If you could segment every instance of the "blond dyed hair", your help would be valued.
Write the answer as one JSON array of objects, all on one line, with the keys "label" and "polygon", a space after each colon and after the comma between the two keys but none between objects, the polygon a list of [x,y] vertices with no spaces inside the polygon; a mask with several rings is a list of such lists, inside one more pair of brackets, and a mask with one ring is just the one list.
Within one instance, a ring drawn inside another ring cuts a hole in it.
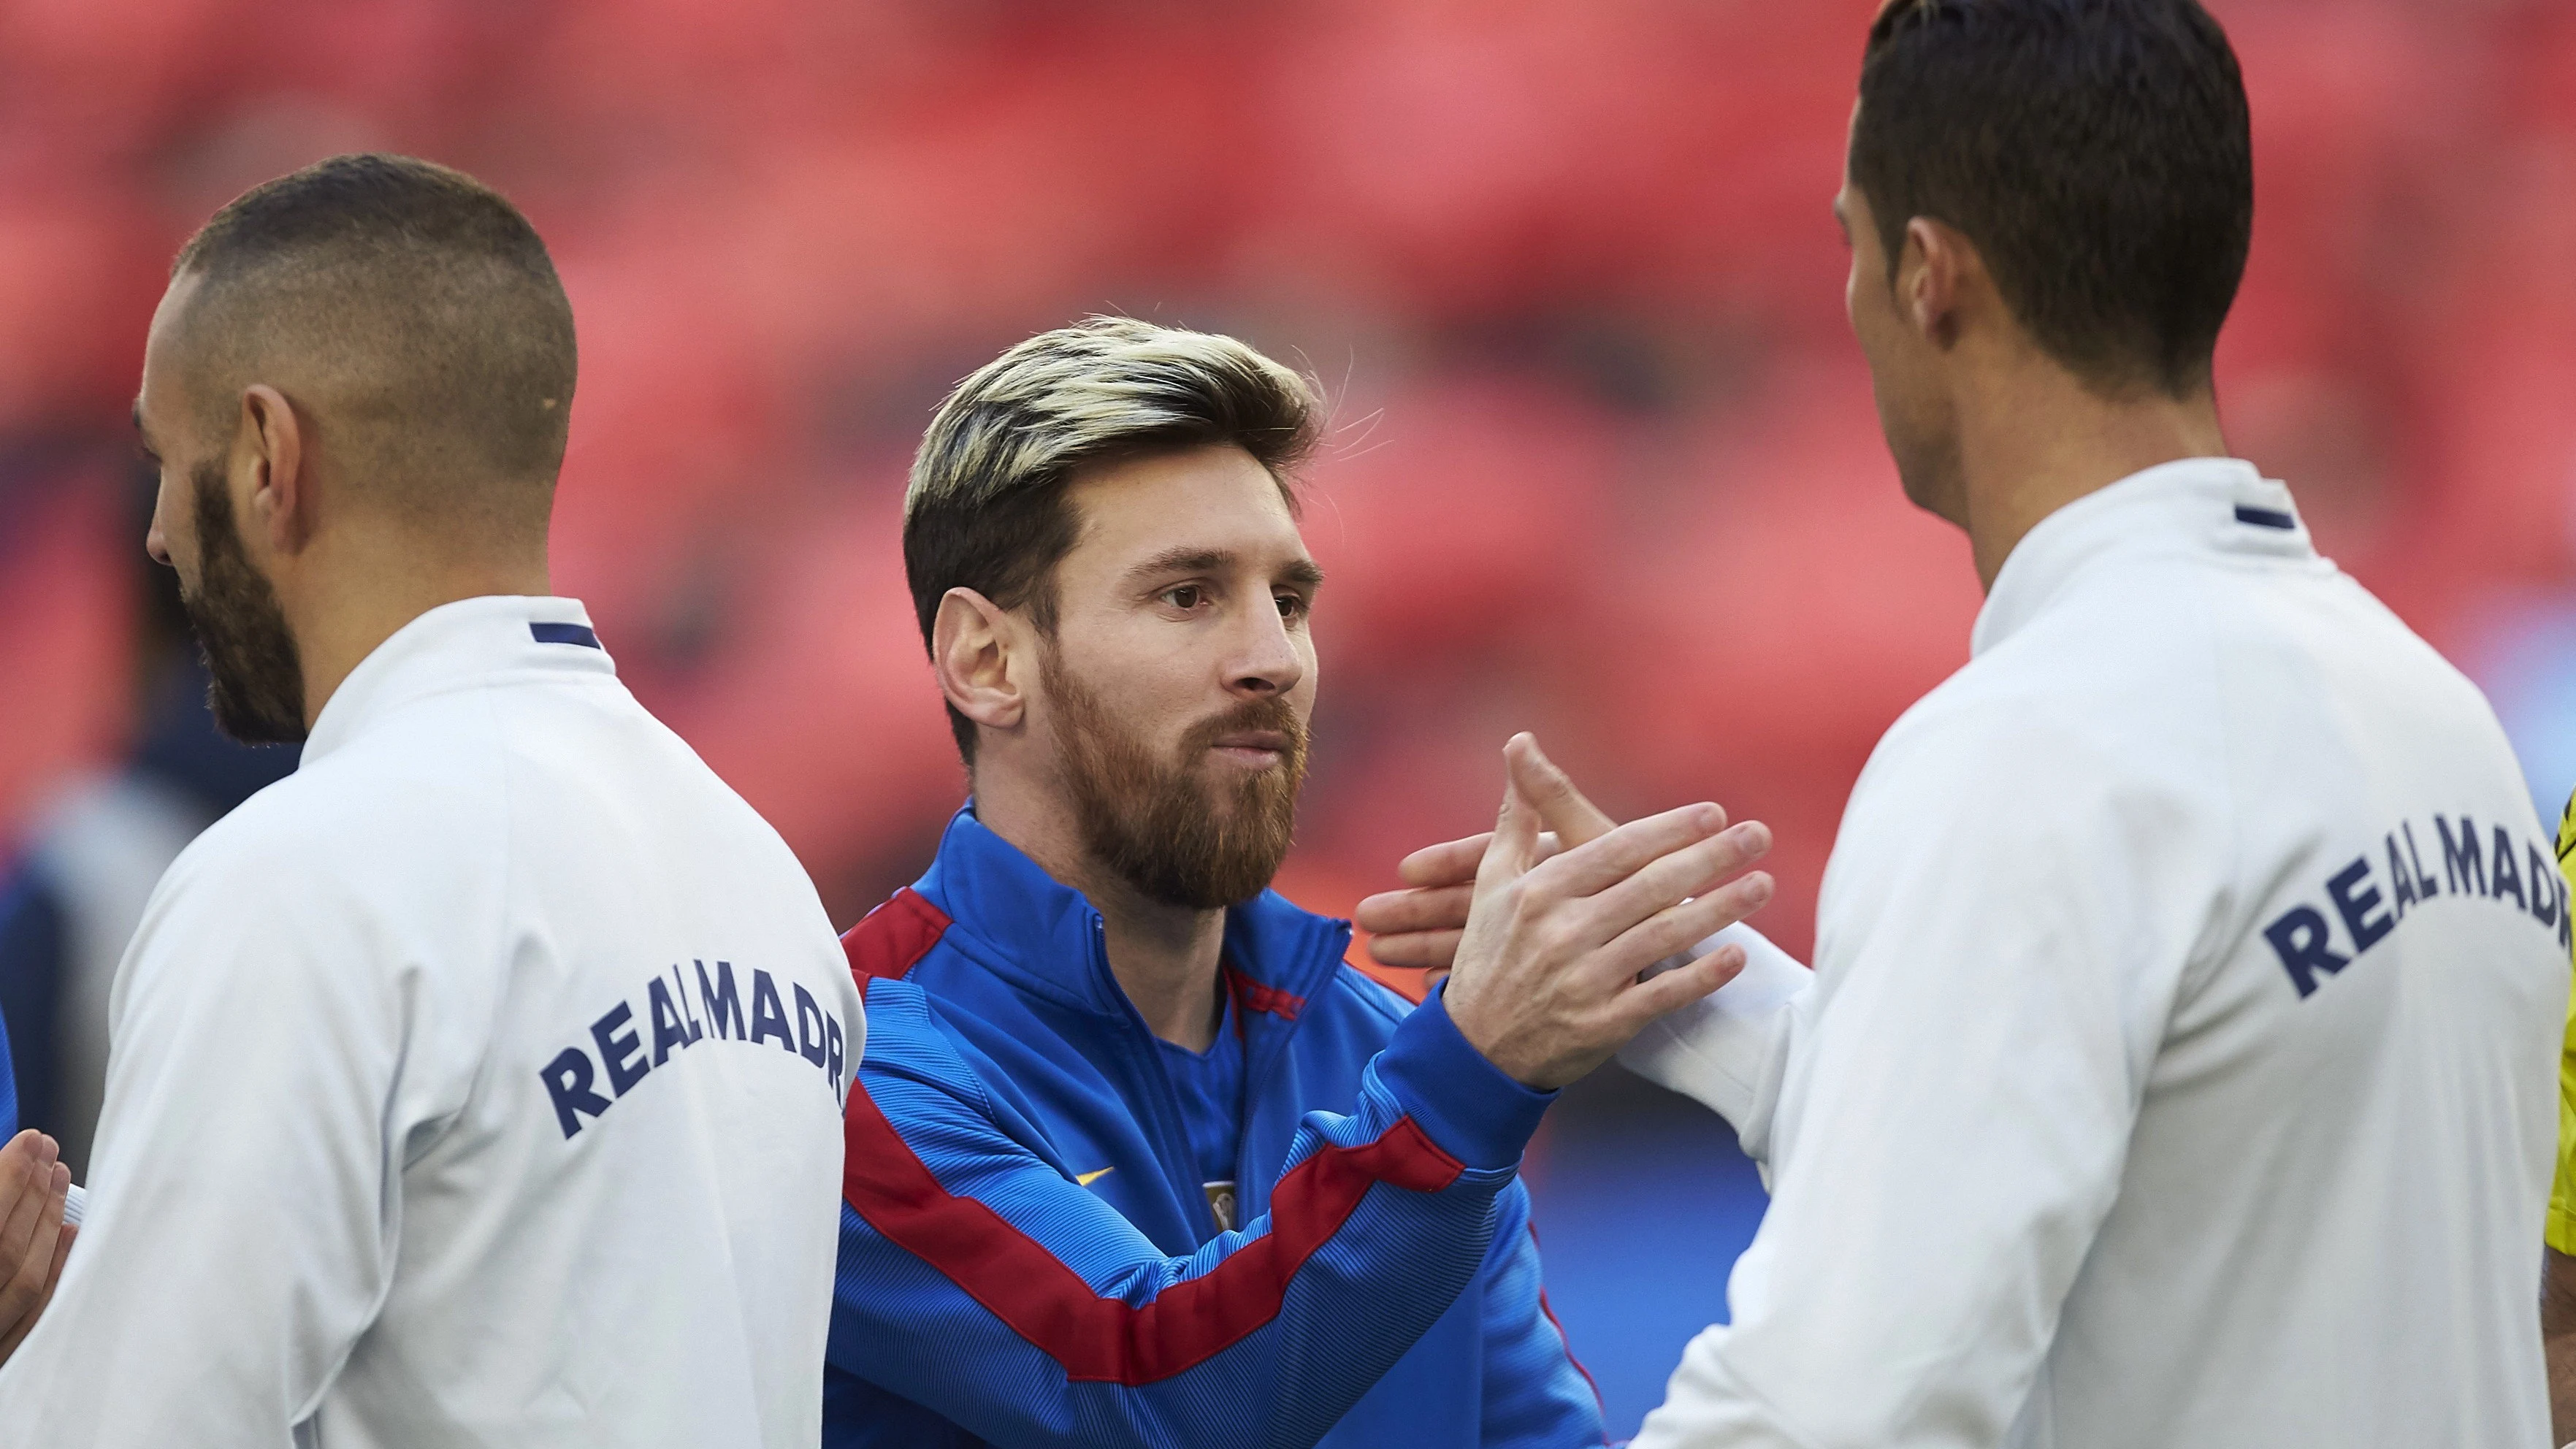
[{"label": "blond dyed hair", "polygon": [[[1085,469],[1137,457],[1214,445],[1236,445],[1264,466],[1295,511],[1294,471],[1311,456],[1321,436],[1325,406],[1313,382],[1233,337],[1162,326],[1128,317],[1098,316],[1024,340],[966,378],[938,407],[914,460],[905,503],[903,541],[906,570],[926,648],[930,646],[940,601],[952,588],[971,588],[1005,609],[1027,608],[1042,631],[1055,627],[1054,567],[1071,549],[1080,531],[1066,488]],[[950,708],[951,730],[968,765],[974,761],[974,725]]]}]

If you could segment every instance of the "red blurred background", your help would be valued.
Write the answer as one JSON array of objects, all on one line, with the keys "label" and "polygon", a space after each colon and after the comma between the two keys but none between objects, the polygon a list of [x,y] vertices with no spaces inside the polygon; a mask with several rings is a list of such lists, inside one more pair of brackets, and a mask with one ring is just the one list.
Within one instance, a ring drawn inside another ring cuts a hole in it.
[{"label": "red blurred background", "polygon": [[[906,607],[894,537],[906,453],[943,386],[1010,340],[1096,309],[1237,332],[1319,374],[1337,401],[1336,445],[1312,474],[1311,543],[1335,577],[1319,622],[1327,667],[1318,764],[1293,882],[1313,904],[1344,907],[1412,844],[1472,828],[1489,813],[1501,738],[1533,726],[1609,801],[1632,810],[1705,793],[1777,824],[1785,893],[1765,924],[1798,946],[1842,797],[1879,731],[1960,659],[1977,598],[1959,539],[1899,498],[1838,307],[1842,255],[1827,215],[1868,0],[1089,4],[653,0],[562,4],[21,0],[0,17],[0,435],[21,458],[0,501],[0,842],[71,772],[114,755],[129,706],[121,583],[138,543],[107,496],[149,314],[175,244],[234,191],[334,150],[396,148],[460,165],[509,190],[550,239],[581,319],[584,370],[555,532],[558,588],[588,599],[630,682],[788,835],[845,919],[909,875],[960,789]],[[2255,256],[2219,369],[2236,446],[2296,487],[2324,545],[2439,643],[2452,643],[2484,590],[2565,578],[2576,422],[2576,17],[2557,4],[2222,3],[2254,92],[2260,192]]]},{"label": "red blurred background", "polygon": [[[1707,794],[1778,826],[1784,894],[1764,924],[1799,948],[1845,789],[1894,714],[1961,660],[1977,597],[1960,540],[1901,501],[1838,306],[1843,256],[1827,214],[1869,0],[1367,0],[1306,3],[711,0],[537,4],[357,0],[18,0],[0,11],[0,450],[0,850],[75,773],[116,756],[131,713],[123,434],[145,326],[176,243],[239,188],[336,150],[394,148],[457,164],[505,188],[549,237],[578,311],[585,356],[554,542],[559,589],[588,599],[629,681],[787,834],[845,920],[913,873],[960,788],[906,607],[894,536],[907,451],[944,386],[1017,337],[1099,309],[1236,332],[1320,375],[1337,403],[1335,445],[1313,472],[1310,541],[1335,578],[1319,621],[1327,668],[1316,774],[1290,884],[1313,905],[1344,908],[1410,847],[1488,818],[1501,739],[1532,726],[1610,803],[1630,811]],[[2453,0],[2221,0],[2254,93],[2260,209],[2251,273],[2219,359],[2235,444],[2295,487],[2325,546],[2439,644],[2463,649],[2489,598],[2566,581],[2576,413],[2576,17],[2564,5]]]},{"label": "red blurred background", "polygon": [[[336,151],[395,148],[463,167],[511,193],[549,240],[578,312],[584,364],[554,533],[557,588],[587,600],[628,682],[787,835],[843,925],[919,870],[963,788],[909,612],[895,535],[909,449],[946,386],[1019,337],[1098,310],[1233,332],[1315,373],[1336,403],[1333,445],[1312,471],[1307,534],[1333,578],[1317,620],[1325,666],[1314,775],[1285,889],[1312,907],[1344,911],[1412,847],[1489,821],[1504,738],[1528,727],[1622,814],[1708,796],[1776,826],[1782,895],[1760,924],[1799,952],[1843,798],[1879,733],[1963,658],[1978,597],[1962,539],[1901,499],[1839,306],[1845,256],[1828,213],[1870,0],[880,0],[6,0],[0,30],[0,867],[134,743],[146,690],[128,404],[169,256],[214,208],[246,186]],[[2293,485],[2323,547],[2496,692],[2552,814],[2576,757],[2576,9],[2558,0],[2219,0],[2253,93],[2259,208],[2250,276],[2218,356],[2222,404],[2235,447]],[[1615,1427],[1631,1426],[1670,1358],[1660,1341],[1611,1392]]]}]

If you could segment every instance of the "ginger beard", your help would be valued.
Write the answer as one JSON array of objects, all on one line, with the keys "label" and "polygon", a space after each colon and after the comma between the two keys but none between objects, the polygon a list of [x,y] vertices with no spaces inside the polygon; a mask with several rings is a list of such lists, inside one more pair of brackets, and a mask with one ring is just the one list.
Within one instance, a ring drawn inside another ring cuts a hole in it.
[{"label": "ginger beard", "polygon": [[[1041,664],[1042,681],[1054,708],[1059,766],[1070,789],[1084,847],[1093,860],[1139,893],[1158,903],[1207,911],[1241,904],[1267,889],[1293,841],[1295,805],[1306,763],[1307,730],[1285,698],[1275,696],[1246,702],[1187,730],[1172,758],[1162,759],[1118,719],[1103,699],[1065,668],[1048,648]],[[1229,771],[1207,757],[1218,739],[1237,731],[1276,731],[1286,742],[1278,764],[1228,780]]]},{"label": "ginger beard", "polygon": [[192,588],[182,575],[181,600],[210,676],[208,703],[221,732],[243,744],[301,743],[307,738],[299,654],[272,585],[248,560],[221,464],[208,462],[191,472],[193,521],[198,553],[197,581]]}]

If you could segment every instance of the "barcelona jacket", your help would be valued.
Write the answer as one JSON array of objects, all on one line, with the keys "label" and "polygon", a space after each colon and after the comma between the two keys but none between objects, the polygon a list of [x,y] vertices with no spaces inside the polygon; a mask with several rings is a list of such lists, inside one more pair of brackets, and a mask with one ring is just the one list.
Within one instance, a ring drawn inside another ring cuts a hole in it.
[{"label": "barcelona jacket", "polygon": [[1350,929],[1267,894],[1228,913],[1223,971],[1246,1050],[1237,1232],[1217,1228],[1156,1043],[1109,970],[1098,913],[975,818],[970,805],[953,819],[930,871],[851,930],[844,942],[866,993],[869,1040],[848,1104],[844,1212],[825,1389],[825,1446],[976,1446],[1569,1446],[1604,1443],[1599,1405],[1545,1306],[1519,1157],[1550,1099],[1500,1074],[1458,1034],[1438,996],[1417,1010],[1343,961]]}]

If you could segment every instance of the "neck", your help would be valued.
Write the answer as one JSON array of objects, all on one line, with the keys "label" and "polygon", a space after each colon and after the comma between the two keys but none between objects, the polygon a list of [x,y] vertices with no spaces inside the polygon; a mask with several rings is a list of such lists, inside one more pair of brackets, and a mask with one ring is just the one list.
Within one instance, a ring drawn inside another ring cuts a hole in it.
[{"label": "neck", "polygon": [[1989,591],[2009,555],[2034,526],[2067,504],[2151,466],[2193,457],[2226,456],[2213,393],[2205,389],[2190,397],[2103,398],[2051,363],[2034,362],[1990,372],[1988,385],[1973,388],[1959,401],[1960,522],[1969,534],[1981,586]]},{"label": "neck", "polygon": [[279,588],[280,605],[295,640],[304,680],[305,723],[309,730],[348,675],[397,631],[430,610],[459,600],[492,595],[544,596],[552,593],[543,537],[520,549],[461,557],[439,557],[415,539],[389,535],[370,545],[353,541],[336,557],[314,560],[299,588]]},{"label": "neck", "polygon": [[1207,1050],[1221,1021],[1218,985],[1226,912],[1177,906],[1149,900],[1092,860],[1058,791],[1013,788],[1002,778],[1011,772],[1001,761],[985,760],[977,765],[977,819],[1032,859],[1055,880],[1082,893],[1102,917],[1106,951],[1112,974],[1153,1035],[1192,1051]]}]

